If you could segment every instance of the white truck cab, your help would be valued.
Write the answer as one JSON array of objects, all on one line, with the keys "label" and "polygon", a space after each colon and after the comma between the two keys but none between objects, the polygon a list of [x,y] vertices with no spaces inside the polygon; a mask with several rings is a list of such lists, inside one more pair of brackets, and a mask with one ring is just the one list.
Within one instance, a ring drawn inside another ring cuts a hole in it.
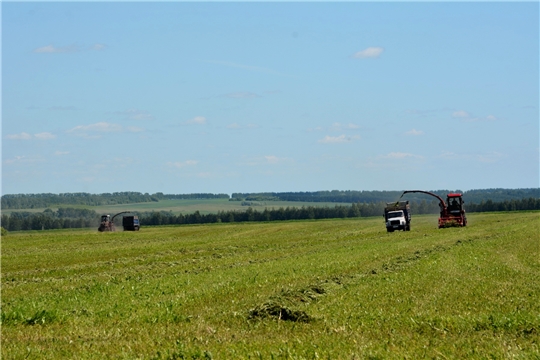
[{"label": "white truck cab", "polygon": [[388,203],[387,204],[384,215],[386,228],[388,232],[392,232],[396,230],[410,231],[410,226],[411,218],[410,209],[408,201],[404,202]]}]

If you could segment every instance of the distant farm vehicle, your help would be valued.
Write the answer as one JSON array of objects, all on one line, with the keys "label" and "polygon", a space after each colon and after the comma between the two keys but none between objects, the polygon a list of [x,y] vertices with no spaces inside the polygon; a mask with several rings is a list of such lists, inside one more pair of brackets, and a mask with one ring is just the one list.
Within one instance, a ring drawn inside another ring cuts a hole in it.
[{"label": "distant farm vehicle", "polygon": [[458,193],[452,193],[448,194],[446,203],[442,198],[437,195],[427,191],[417,190],[409,190],[403,192],[402,196],[408,193],[423,193],[435,197],[439,200],[440,214],[438,222],[438,227],[443,228],[456,226],[457,227],[462,227],[467,225],[467,221],[462,194]]},{"label": "distant farm vehicle", "polygon": [[[115,214],[114,216],[106,215],[102,215],[101,220],[100,227],[99,225],[98,231],[103,232],[112,232],[117,230],[114,223],[114,219],[119,215],[127,213],[133,213],[130,211],[125,211]],[[124,228],[124,231],[139,231],[140,227],[138,216],[124,216],[122,224]]]},{"label": "distant farm vehicle", "polygon": [[133,215],[131,216],[124,216],[123,219],[122,224],[125,232],[126,231],[139,231],[140,227],[140,223],[138,217]]},{"label": "distant farm vehicle", "polygon": [[411,215],[409,201],[397,201],[399,202],[387,203],[384,211],[384,215],[386,226],[387,232],[392,232],[396,230],[410,231]]}]

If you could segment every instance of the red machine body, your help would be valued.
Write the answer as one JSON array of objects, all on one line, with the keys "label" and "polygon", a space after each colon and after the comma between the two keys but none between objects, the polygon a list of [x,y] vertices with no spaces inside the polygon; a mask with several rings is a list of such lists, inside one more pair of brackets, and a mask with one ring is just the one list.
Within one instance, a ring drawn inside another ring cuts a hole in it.
[{"label": "red machine body", "polygon": [[456,226],[462,227],[467,225],[467,220],[465,210],[463,205],[464,203],[461,193],[451,193],[447,195],[447,199],[446,203],[442,198],[435,194],[430,192],[419,190],[411,190],[409,191],[405,191],[402,196],[408,193],[423,193],[432,196],[436,197],[439,201],[440,211],[440,215],[438,223],[438,227],[441,228]]}]

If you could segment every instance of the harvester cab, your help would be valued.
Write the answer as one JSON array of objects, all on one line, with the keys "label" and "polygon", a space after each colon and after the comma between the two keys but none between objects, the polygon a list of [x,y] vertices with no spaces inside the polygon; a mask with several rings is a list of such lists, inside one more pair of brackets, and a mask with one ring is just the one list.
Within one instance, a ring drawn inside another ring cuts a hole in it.
[{"label": "harvester cab", "polygon": [[447,199],[448,209],[450,213],[455,215],[459,215],[463,209],[463,203],[462,195],[458,193],[452,193],[447,195]]},{"label": "harvester cab", "polygon": [[109,215],[102,215],[101,220],[100,227],[99,225],[98,231],[102,232],[109,231],[115,231],[115,228],[113,220],[111,220],[111,216]]}]

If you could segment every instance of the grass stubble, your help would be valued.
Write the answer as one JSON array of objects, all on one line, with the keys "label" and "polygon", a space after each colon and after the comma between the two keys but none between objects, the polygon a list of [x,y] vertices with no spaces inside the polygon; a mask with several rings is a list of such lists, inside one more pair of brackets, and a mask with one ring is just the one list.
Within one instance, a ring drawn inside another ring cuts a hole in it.
[{"label": "grass stubble", "polygon": [[467,228],[437,229],[435,216],[415,216],[411,232],[386,233],[381,218],[260,223],[220,224],[145,228],[138,232],[56,231],[12,233],[2,239],[2,359],[110,358],[121,359],[269,358],[282,359],[367,359],[417,358],[540,359],[540,301],[539,212],[471,214]]}]

